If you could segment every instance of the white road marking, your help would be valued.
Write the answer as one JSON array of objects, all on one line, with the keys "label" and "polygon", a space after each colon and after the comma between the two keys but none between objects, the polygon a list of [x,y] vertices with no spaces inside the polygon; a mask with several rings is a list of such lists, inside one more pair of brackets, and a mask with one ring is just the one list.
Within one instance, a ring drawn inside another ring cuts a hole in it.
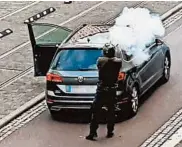
[{"label": "white road marking", "polygon": [[108,1],[103,1],[101,2],[86,10],[82,12],[77,15],[76,15],[73,17],[64,22],[59,24],[59,25],[63,25],[75,19],[80,17],[85,14],[89,12],[103,4],[107,2]]},{"label": "white road marking", "polygon": [[[78,18],[92,10],[105,3],[107,1],[102,1],[104,2],[101,2],[88,9],[87,10],[82,12],[77,15],[76,15],[73,17],[62,23],[61,23],[57,25],[61,26],[77,18]],[[42,37],[43,36],[44,36],[57,29],[58,28],[54,28],[50,30],[45,32],[45,33],[42,34],[36,37],[35,39],[38,39]],[[45,10],[44,12],[46,12]]]},{"label": "white road marking", "polygon": [[16,51],[29,44],[31,42],[29,41],[27,42],[26,42],[17,47],[16,47],[5,53],[0,56],[0,60],[1,59],[11,54]]},{"label": "white road marking", "polygon": [[[97,4],[82,12],[78,14],[63,22],[58,25],[63,25],[76,19],[89,12],[98,7],[108,1],[104,1],[102,2],[101,2]],[[17,47],[16,47],[5,53],[0,56],[0,60],[5,57],[22,48],[30,43],[30,41],[28,41],[24,43]]]},{"label": "white road marking", "polygon": [[15,14],[24,10],[34,5],[35,5],[41,1],[37,1],[32,3],[31,4],[24,7],[20,9],[18,9],[18,10],[4,16],[0,17],[0,20],[4,19]]}]

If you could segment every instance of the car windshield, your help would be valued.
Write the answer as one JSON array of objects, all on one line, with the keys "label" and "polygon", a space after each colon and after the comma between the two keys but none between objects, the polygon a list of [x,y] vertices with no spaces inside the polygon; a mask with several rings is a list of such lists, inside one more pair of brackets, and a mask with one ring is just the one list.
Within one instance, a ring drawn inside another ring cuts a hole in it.
[{"label": "car windshield", "polygon": [[82,71],[97,70],[97,66],[96,64],[98,57],[102,56],[102,50],[100,49],[92,49],[88,48],[90,49],[65,49],[60,51],[57,55],[55,59],[55,62],[53,62],[52,69],[58,70],[71,71]]}]

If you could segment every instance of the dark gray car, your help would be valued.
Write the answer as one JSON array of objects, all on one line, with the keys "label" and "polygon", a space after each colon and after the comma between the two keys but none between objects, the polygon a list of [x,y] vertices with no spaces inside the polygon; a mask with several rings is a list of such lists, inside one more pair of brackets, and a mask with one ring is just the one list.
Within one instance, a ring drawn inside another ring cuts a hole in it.
[{"label": "dark gray car", "polygon": [[[89,110],[93,101],[96,90],[96,86],[98,81],[98,73],[96,63],[98,57],[102,56],[102,49],[103,43],[91,43],[89,39],[87,43],[79,42],[77,40],[100,33],[107,33],[111,25],[83,25],[74,31],[58,26],[50,24],[32,23],[34,24],[28,24],[29,32],[33,51],[35,72],[35,76],[46,76],[46,102],[53,118],[61,109],[69,109],[76,110],[87,109]],[[165,83],[169,80],[171,63],[171,57],[169,48],[165,43],[158,39],[157,39],[145,48],[150,53],[150,59],[139,66],[135,66],[130,62],[128,61],[130,57],[123,53],[117,51],[116,56],[123,59],[123,66],[120,71],[118,79],[117,100],[116,111],[120,112],[121,109],[125,108],[130,116],[135,116],[138,110],[139,98],[158,81]]]}]

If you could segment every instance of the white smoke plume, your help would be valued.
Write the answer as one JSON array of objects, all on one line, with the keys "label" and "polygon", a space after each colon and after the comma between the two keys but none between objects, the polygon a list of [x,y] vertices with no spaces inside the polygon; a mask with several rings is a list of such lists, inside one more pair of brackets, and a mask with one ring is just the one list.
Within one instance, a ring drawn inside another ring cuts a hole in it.
[{"label": "white smoke plume", "polygon": [[109,29],[109,32],[110,42],[114,44],[114,45],[118,45],[119,49],[124,50],[129,55],[133,55],[133,59],[132,60],[133,64],[138,65],[149,59],[149,55],[148,52],[144,51],[145,50],[147,45],[153,42],[156,38],[161,37],[163,37],[165,33],[165,30],[162,24],[162,22],[159,15],[155,14],[150,14],[149,10],[145,8],[129,8],[125,7],[120,15],[116,20],[115,25]]}]

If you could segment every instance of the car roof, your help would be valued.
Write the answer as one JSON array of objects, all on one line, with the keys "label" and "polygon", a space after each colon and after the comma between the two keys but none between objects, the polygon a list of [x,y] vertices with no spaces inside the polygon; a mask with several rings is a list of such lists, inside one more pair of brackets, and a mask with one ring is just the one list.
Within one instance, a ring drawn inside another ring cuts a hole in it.
[{"label": "car roof", "polygon": [[[96,41],[97,39],[100,35],[104,36],[108,34],[109,28],[113,25],[109,24],[86,24],[77,29],[67,38],[65,42],[64,42],[58,47],[61,48],[94,48],[101,48],[103,47],[105,43],[109,43],[106,41],[104,42]],[[88,40],[89,38],[89,42]]]},{"label": "car roof", "polygon": [[102,33],[108,32],[110,27],[114,25],[104,24],[88,24],[86,25],[85,25],[76,31],[75,31],[71,37],[68,41],[69,43],[73,43],[79,41],[77,40],[81,39],[92,36],[97,34]]},{"label": "car roof", "polygon": [[64,48],[74,48],[72,49],[77,48],[86,48],[87,49],[92,48],[96,48],[101,49],[103,46],[103,44],[98,44],[100,43],[96,44],[98,43],[93,44],[89,43],[91,44],[87,43],[81,43],[77,42],[79,43],[75,43],[69,44],[70,43],[66,44],[64,44],[58,48],[61,48],[59,49]]}]

